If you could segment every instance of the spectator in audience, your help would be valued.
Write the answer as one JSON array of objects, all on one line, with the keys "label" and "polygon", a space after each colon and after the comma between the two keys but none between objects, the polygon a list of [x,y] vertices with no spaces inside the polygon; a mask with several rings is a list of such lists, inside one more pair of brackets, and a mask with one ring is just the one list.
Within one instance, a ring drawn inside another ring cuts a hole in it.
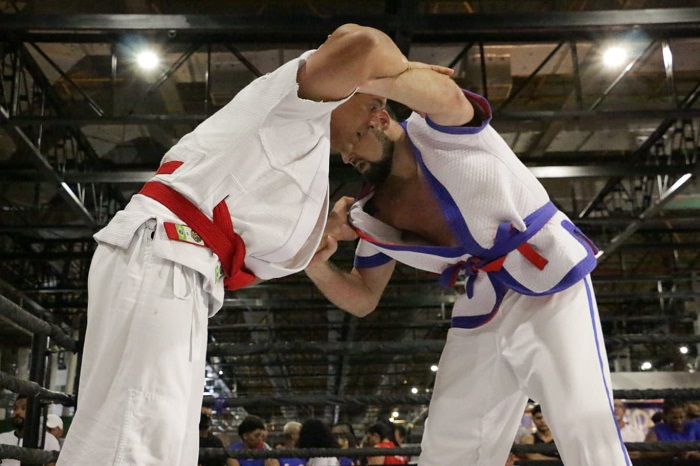
[{"label": "spectator in audience", "polygon": [[[663,410],[664,422],[656,425],[651,428],[647,434],[645,441],[649,442],[664,441],[700,441],[700,423],[694,422],[688,422],[685,403],[678,400],[669,398],[664,401]],[[647,452],[642,456],[656,458],[672,456],[684,459],[700,460],[700,451],[684,451],[680,452]]]},{"label": "spectator in audience", "polygon": [[[298,448],[298,441],[302,424],[296,421],[290,421],[283,426],[284,442],[283,449],[294,449]],[[279,461],[281,466],[304,466],[307,462],[302,458],[280,458]]]},{"label": "spectator in audience", "polygon": [[615,398],[614,403],[614,411],[621,434],[622,438],[625,443],[634,442],[643,442],[645,438],[644,432],[638,425],[629,423],[626,417],[626,412],[627,412],[625,403],[621,400]]},{"label": "spectator in audience", "polygon": [[686,402],[686,410],[688,419],[692,421],[700,421],[700,400],[690,400]]},{"label": "spectator in audience", "polygon": [[[217,448],[221,449],[222,454],[225,454],[224,446],[222,440],[215,436],[211,432],[211,419],[206,413],[201,413],[199,425],[199,448]],[[198,462],[198,466],[222,466],[226,464],[226,459],[202,459],[201,456]]]},{"label": "spectator in audience", "polygon": [[[393,439],[393,433],[390,427],[383,423],[380,422],[373,425],[368,428],[366,438],[368,447],[385,448],[396,448],[396,445]],[[404,464],[405,459],[401,456],[391,455],[393,456],[368,456],[368,465],[400,464]]]},{"label": "spectator in audience", "polygon": [[[247,416],[241,423],[238,428],[238,433],[241,439],[240,441],[232,443],[226,450],[232,452],[242,450],[270,450],[270,447],[264,441],[267,430],[263,420],[256,416]],[[238,459],[229,458],[227,461],[227,466],[280,466],[278,460],[273,458],[267,459],[238,458]]]},{"label": "spectator in audience", "polygon": [[[333,426],[331,430],[336,439],[341,449],[358,448],[358,442],[351,424],[347,423],[338,423]],[[340,466],[358,466],[360,463],[360,458],[339,457]]]},{"label": "spectator in audience", "polygon": [[[321,421],[317,419],[308,419],[302,425],[299,434],[299,439],[298,444],[299,448],[338,448],[339,446],[330,428]],[[337,457],[310,457],[305,465],[310,466],[341,466]]]},{"label": "spectator in audience", "polygon": [[[545,420],[540,405],[535,405],[532,411],[532,418],[536,428],[536,431],[532,434],[525,435],[521,440],[522,444],[528,445],[543,444],[554,444],[553,436],[546,421]],[[557,454],[523,453],[523,458],[527,460],[555,460],[559,459]]]},{"label": "spectator in audience", "polygon": [[[0,444],[23,446],[23,441],[24,430],[27,404],[27,395],[18,395],[14,402],[11,419],[14,430],[0,434]],[[60,451],[60,446],[58,440],[51,433],[47,432],[44,441],[43,449],[49,451]],[[1,459],[2,466],[20,466],[20,461],[12,459]],[[53,466],[55,463],[50,463],[46,466]]]},{"label": "spectator in audience", "polygon": [[651,417],[652,422],[656,425],[664,422],[663,416],[663,412],[661,411],[656,411]]},{"label": "spectator in audience", "polygon": [[[627,412],[625,403],[619,399],[614,399],[614,412],[623,442],[627,443],[634,442],[643,442],[645,439],[645,435],[643,430],[638,425],[629,423],[626,418],[626,412]],[[629,453],[630,458],[638,458],[641,456],[639,451],[633,451]]]},{"label": "spectator in audience", "polygon": [[[405,443],[407,436],[407,431],[405,427],[401,424],[395,424],[394,422],[393,427],[394,440],[397,447],[403,447]],[[399,456],[404,459],[403,464],[408,464],[410,458],[407,456]]]}]

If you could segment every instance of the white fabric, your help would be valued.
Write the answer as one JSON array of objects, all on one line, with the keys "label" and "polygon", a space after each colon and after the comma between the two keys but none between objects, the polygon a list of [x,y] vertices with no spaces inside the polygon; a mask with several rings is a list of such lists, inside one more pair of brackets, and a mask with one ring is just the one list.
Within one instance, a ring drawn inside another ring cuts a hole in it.
[{"label": "white fabric", "polygon": [[[609,370],[594,296],[589,278],[585,277],[565,290],[539,297],[507,291],[498,311],[491,320],[473,329],[451,328],[439,366],[422,442],[421,466],[501,466],[505,464],[528,397],[540,403],[566,466],[630,466],[629,459],[619,434],[613,410]],[[435,176],[453,203],[440,202],[452,208],[449,215],[466,223],[466,227],[480,248],[492,248],[499,224],[507,222],[520,231],[526,230],[525,218],[550,201],[545,190],[490,126],[459,134],[448,134],[434,128],[415,113],[408,121],[407,131],[411,141],[419,149],[428,172]],[[589,252],[562,224],[569,219],[558,211],[527,243],[550,262],[539,271],[517,251],[508,254],[503,266],[515,279],[535,293],[545,292],[560,282],[571,269],[589,256]],[[372,265],[371,256],[381,253],[417,268],[437,273],[469,257],[464,248],[438,248],[421,252],[396,250],[361,239],[356,251],[360,263]],[[474,299],[463,295],[455,302],[452,317],[481,315],[490,312],[496,302],[496,295],[486,273],[479,273],[474,284]],[[350,211],[351,222],[376,240],[402,245],[400,233],[362,212],[363,202],[358,202]]]},{"label": "white fabric", "polygon": [[332,457],[314,457],[316,458],[311,458],[307,461],[306,466],[339,466],[340,464],[338,458]]},{"label": "white fabric", "polygon": [[[297,70],[314,51],[310,51],[284,65],[274,72],[259,78],[238,93],[232,101],[185,136],[165,156],[162,162],[180,161],[185,163],[170,175],[156,175],[155,179],[173,188],[198,206],[203,213],[211,218],[214,207],[224,198],[230,211],[234,229],[243,239],[246,246],[246,265],[258,278],[271,279],[299,272],[307,265],[320,241],[328,211],[328,173],[330,146],[330,117],[332,110],[345,101],[317,102],[298,98]],[[148,218],[177,222],[177,217],[153,200],[138,195],[95,238],[101,243],[127,247],[135,230]],[[205,286],[211,288],[217,301],[223,298],[222,282],[216,283],[216,258],[209,250],[184,244],[189,252],[173,251],[170,259],[197,270],[205,276]]]},{"label": "white fabric", "polygon": [[203,393],[207,336],[207,317],[210,296],[203,289],[201,275],[194,270],[160,257],[156,245],[160,240],[155,234],[155,219],[139,227],[127,249],[106,245],[99,245],[93,258],[89,275],[88,323],[82,363],[77,412],[69,429],[58,466],[127,465],[196,465],[198,450],[198,424]]},{"label": "white fabric", "polygon": [[497,315],[489,323],[474,329],[451,328],[440,361],[422,441],[421,466],[501,466],[505,463],[528,397],[541,404],[563,461],[568,466],[630,466],[629,460],[618,433],[613,411],[611,387],[607,358],[603,346],[603,337],[589,278],[560,293],[541,297],[534,297],[508,292]]},{"label": "white fabric", "polygon": [[[0,433],[0,444],[22,446],[23,444],[23,439],[16,436],[14,430],[8,432]],[[61,449],[60,445],[55,436],[48,432],[46,434],[44,441],[44,450],[49,451],[60,451]],[[0,459],[0,463],[3,466],[20,466],[20,461],[12,459]]]},{"label": "white fabric", "polygon": [[642,428],[626,423],[620,430],[623,441],[627,443],[636,442],[643,442],[646,436]]},{"label": "white fabric", "polygon": [[[430,126],[427,120],[414,113],[408,120],[407,133],[411,141],[420,152],[426,168],[448,192],[469,232],[480,247],[487,249],[493,247],[497,230],[501,223],[508,222],[520,231],[527,230],[524,219],[550,201],[546,191],[491,126],[487,125],[477,132],[449,134]],[[558,284],[571,269],[588,257],[589,251],[562,225],[570,221],[564,213],[559,211],[526,243],[550,262],[540,271],[521,253],[514,251],[507,255],[502,267],[518,282],[533,293],[544,293]],[[467,259],[472,255],[459,248],[441,248],[439,255],[430,251],[396,250],[361,239],[356,250],[356,257],[365,258],[381,253],[410,266],[439,274],[450,266]],[[453,316],[477,316],[490,312],[497,301],[497,296],[485,273],[479,273],[475,279],[473,296],[462,295],[454,306]],[[377,240],[396,245],[409,245],[401,240],[401,232],[365,213],[362,208],[371,197],[371,193],[353,205],[350,211],[350,219],[353,225]]]},{"label": "white fabric", "polygon": [[[92,262],[89,278],[88,322],[77,412],[67,436],[59,466],[106,465],[195,465],[197,460],[199,412],[203,393],[207,318],[220,310],[224,298],[223,281],[217,279],[218,258],[207,248],[168,240],[162,222],[181,222],[168,209],[146,196],[138,195],[95,236],[99,245]],[[322,236],[328,209],[328,173],[331,111],[343,102],[315,102],[298,98],[297,70],[314,51],[310,51],[247,86],[230,103],[183,138],[165,155],[163,162],[180,161],[184,164],[171,174],[154,177],[184,195],[211,218],[214,207],[225,198],[235,230],[246,244],[245,265],[260,278],[269,279],[293,273],[306,267]]]}]

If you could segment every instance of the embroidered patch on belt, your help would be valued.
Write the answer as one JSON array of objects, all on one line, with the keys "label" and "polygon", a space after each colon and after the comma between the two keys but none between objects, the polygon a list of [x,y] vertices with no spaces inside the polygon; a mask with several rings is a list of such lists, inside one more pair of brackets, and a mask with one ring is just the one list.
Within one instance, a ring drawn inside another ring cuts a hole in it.
[{"label": "embroidered patch on belt", "polygon": [[186,225],[177,224],[165,222],[164,225],[168,238],[172,240],[181,241],[200,246],[205,247],[205,244],[200,236],[196,232]]}]

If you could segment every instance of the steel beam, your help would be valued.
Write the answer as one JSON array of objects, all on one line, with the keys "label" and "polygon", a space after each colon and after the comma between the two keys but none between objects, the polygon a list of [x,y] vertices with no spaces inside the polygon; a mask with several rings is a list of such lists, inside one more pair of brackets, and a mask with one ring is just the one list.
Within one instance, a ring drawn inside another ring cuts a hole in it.
[{"label": "steel beam", "polygon": [[[171,42],[191,40],[192,36],[218,37],[222,40],[265,42],[323,42],[330,31],[340,25],[349,22],[377,27],[392,35],[406,27],[402,22],[401,11],[394,15],[362,15],[323,17],[311,15],[282,16],[190,15],[95,14],[47,15],[0,15],[0,36],[45,42],[72,42],[105,41],[105,37],[115,37],[130,33],[163,34],[163,39]],[[618,10],[535,13],[529,14],[429,14],[415,15],[411,20],[412,42],[463,42],[471,40],[500,41],[507,37],[509,42],[596,38],[630,33],[643,34],[648,37],[696,37],[700,18],[700,8],[661,8]]]},{"label": "steel beam", "polygon": [[[12,129],[29,151],[31,157],[31,161],[41,174],[45,181],[50,182],[59,187],[59,194],[67,203],[70,208],[75,212],[80,220],[88,226],[92,227],[96,226],[96,221],[80,200],[71,189],[54,170],[48,161],[27,135],[19,127],[13,127]],[[0,106],[0,119],[6,122],[9,118],[9,113],[4,107]]]}]

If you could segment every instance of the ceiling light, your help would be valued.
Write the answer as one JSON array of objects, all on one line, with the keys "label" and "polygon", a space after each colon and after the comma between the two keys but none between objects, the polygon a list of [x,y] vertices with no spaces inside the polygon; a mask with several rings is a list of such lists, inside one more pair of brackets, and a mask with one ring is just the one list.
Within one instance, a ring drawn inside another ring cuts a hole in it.
[{"label": "ceiling light", "polygon": [[149,50],[145,50],[137,54],[136,61],[140,68],[147,70],[152,70],[156,68],[159,64],[160,60],[158,56],[153,51]]},{"label": "ceiling light", "polygon": [[625,49],[618,46],[614,46],[609,48],[604,52],[603,57],[603,62],[607,67],[613,68],[621,66],[625,61],[627,57],[627,53]]},{"label": "ceiling light", "polygon": [[411,389],[411,393],[413,394],[417,394],[418,393],[418,389],[416,387],[412,387]]},{"label": "ceiling light", "polygon": [[648,370],[652,368],[652,366],[651,362],[647,361],[646,361],[642,363],[640,367],[642,371],[643,370]]},{"label": "ceiling light", "polygon": [[438,366],[436,365],[432,365],[430,369],[431,369],[432,372],[437,372],[438,370]]},{"label": "ceiling light", "polygon": [[681,346],[679,349],[680,353],[683,354],[687,354],[689,350],[687,346]]}]

